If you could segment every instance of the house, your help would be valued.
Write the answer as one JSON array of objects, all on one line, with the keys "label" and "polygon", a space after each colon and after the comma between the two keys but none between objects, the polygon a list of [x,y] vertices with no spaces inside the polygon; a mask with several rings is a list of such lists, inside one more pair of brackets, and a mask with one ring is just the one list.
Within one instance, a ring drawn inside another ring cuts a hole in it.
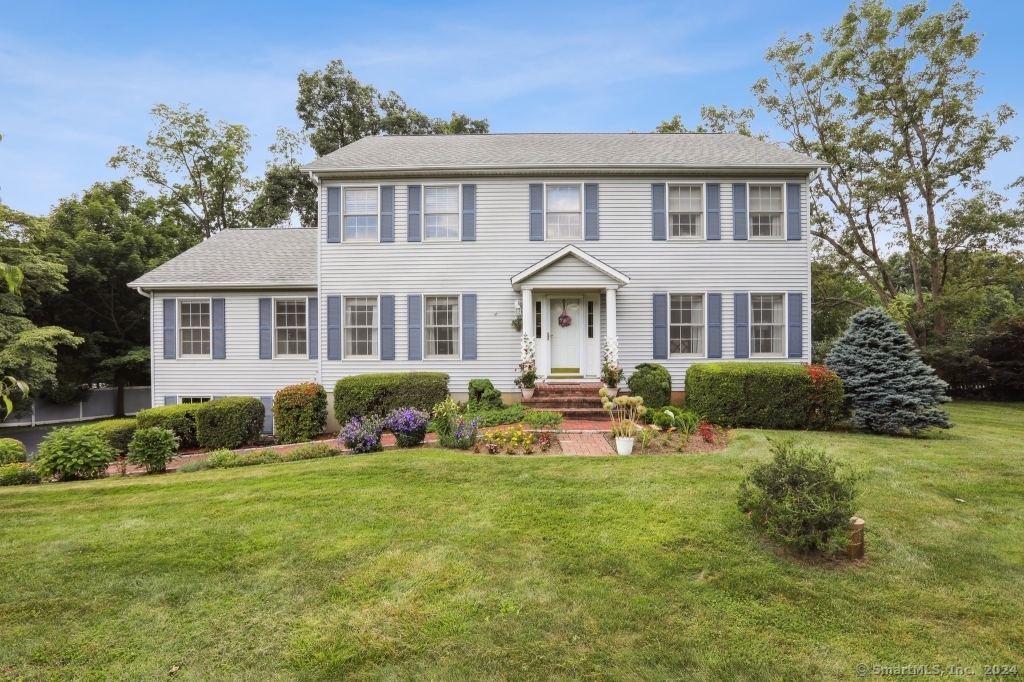
[{"label": "house", "polygon": [[517,316],[536,342],[539,375],[550,380],[595,380],[600,374],[603,339],[616,337],[623,368],[654,360],[668,368],[679,391],[689,365],[709,358],[810,362],[810,245],[808,231],[808,180],[823,165],[814,159],[765,142],[735,134],[500,134],[364,138],[303,167],[319,186],[320,228],[224,231],[131,283],[152,300],[154,404],[204,400],[218,395],[255,395],[269,404],[275,391],[291,383],[315,379],[330,391],[337,378],[358,373],[419,370],[448,372],[454,394],[464,392],[470,378],[487,377],[503,392],[513,393],[522,335],[512,327]]}]

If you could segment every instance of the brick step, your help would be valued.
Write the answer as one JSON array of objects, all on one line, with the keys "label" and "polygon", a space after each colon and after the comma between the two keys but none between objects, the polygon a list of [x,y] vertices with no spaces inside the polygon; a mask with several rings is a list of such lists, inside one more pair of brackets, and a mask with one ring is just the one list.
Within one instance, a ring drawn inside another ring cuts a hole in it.
[{"label": "brick step", "polygon": [[538,383],[536,387],[535,396],[551,396],[562,395],[575,396],[579,395],[596,397],[602,385],[599,383],[573,384],[558,384]]},{"label": "brick step", "polygon": [[578,407],[581,408],[599,408],[601,404],[601,399],[597,396],[575,396],[567,395],[545,396],[537,397],[536,394],[534,398],[528,399],[523,399],[522,402],[527,408],[542,409],[557,409]]},{"label": "brick step", "polygon": [[570,409],[546,410],[558,412],[562,414],[565,420],[608,420],[609,416],[608,412],[601,408],[568,408]]}]

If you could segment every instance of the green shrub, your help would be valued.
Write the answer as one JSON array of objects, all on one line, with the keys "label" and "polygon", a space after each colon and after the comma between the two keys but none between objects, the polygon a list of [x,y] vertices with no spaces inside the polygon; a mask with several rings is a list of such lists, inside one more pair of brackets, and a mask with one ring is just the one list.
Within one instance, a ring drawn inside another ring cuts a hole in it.
[{"label": "green shrub", "polygon": [[430,412],[434,405],[443,401],[448,395],[448,374],[431,372],[409,372],[405,373],[387,373],[359,375],[342,378],[335,383],[333,411],[339,424],[347,424],[352,418],[374,415],[384,417],[396,408],[411,407]]},{"label": "green shrub", "polygon": [[[524,405],[517,403],[505,406],[500,409],[479,411],[475,411],[467,409],[465,415],[478,419],[478,427],[483,428],[518,423],[524,421],[527,410]],[[436,428],[432,429],[437,432]]]},{"label": "green shrub", "polygon": [[648,411],[646,415],[649,422],[662,429],[675,429],[689,436],[696,432],[701,420],[696,413],[670,405],[654,411]]},{"label": "green shrub", "polygon": [[278,443],[292,443],[312,440],[324,431],[327,419],[327,395],[323,386],[313,382],[307,382],[283,388],[275,394],[273,406],[275,437]]},{"label": "green shrub", "polygon": [[686,377],[686,406],[699,414],[707,421],[724,426],[776,429],[827,429],[845,416],[842,383],[834,373],[822,367],[789,363],[714,362],[694,364],[688,371]]},{"label": "green shrub", "polygon": [[661,365],[654,363],[642,363],[637,365],[634,372],[627,381],[631,395],[643,397],[645,406],[650,410],[656,410],[671,404],[671,376],[667,369]]},{"label": "green shrub", "polygon": [[212,468],[207,458],[203,458],[201,459],[193,459],[178,466],[176,471],[180,473],[190,473],[198,471],[207,470]]},{"label": "green shrub", "polygon": [[90,429],[106,441],[114,450],[118,456],[128,455],[128,447],[138,427],[136,418],[122,418],[103,421],[82,427]]},{"label": "green shrub", "polygon": [[173,459],[178,442],[177,438],[171,430],[158,427],[150,427],[137,430],[128,447],[127,460],[131,464],[144,466],[149,473],[166,471],[166,465]]},{"label": "green shrub", "polygon": [[210,453],[207,461],[211,468],[232,468],[262,464],[275,463],[282,461],[281,455],[272,449],[262,449],[239,453],[228,449],[219,449]]},{"label": "green shrub", "polygon": [[62,428],[52,431],[44,438],[35,457],[34,465],[42,477],[49,477],[55,475],[61,480],[67,480],[79,478],[94,478],[104,475],[108,466],[117,455],[108,443],[88,427]]},{"label": "green shrub", "polygon": [[198,447],[198,442],[196,428],[196,412],[202,404],[196,403],[194,404],[182,404],[157,407],[140,411],[136,418],[138,428],[159,427],[169,429],[175,433],[179,440],[179,448],[185,449]]},{"label": "green shrub", "polygon": [[27,458],[26,450],[24,445],[21,441],[11,438],[0,438],[0,465],[25,462]]},{"label": "green shrub", "polygon": [[551,429],[556,428],[562,423],[563,419],[562,413],[553,411],[527,410],[522,420],[533,429]]},{"label": "green shrub", "polygon": [[807,447],[797,448],[792,441],[770,441],[773,460],[757,465],[741,485],[738,500],[739,509],[749,516],[755,527],[770,539],[790,549],[801,552],[819,551],[834,554],[842,551],[849,539],[848,524],[855,512],[854,503],[857,493],[856,476],[846,471],[822,450]]},{"label": "green shrub", "polygon": [[206,448],[237,448],[258,442],[264,422],[265,408],[259,398],[240,396],[220,398],[201,404],[196,412],[196,434],[200,446]]},{"label": "green shrub", "polygon": [[22,462],[16,462],[0,465],[0,486],[9,486],[27,484],[37,484],[41,482],[41,477],[33,464]]},{"label": "green shrub", "polygon": [[310,443],[296,448],[280,454],[280,460],[286,462],[316,459],[339,456],[345,453],[343,450],[328,443]]},{"label": "green shrub", "polygon": [[490,379],[471,379],[468,385],[468,409],[474,411],[481,411],[499,409],[503,407],[502,395],[500,391],[495,388]]}]

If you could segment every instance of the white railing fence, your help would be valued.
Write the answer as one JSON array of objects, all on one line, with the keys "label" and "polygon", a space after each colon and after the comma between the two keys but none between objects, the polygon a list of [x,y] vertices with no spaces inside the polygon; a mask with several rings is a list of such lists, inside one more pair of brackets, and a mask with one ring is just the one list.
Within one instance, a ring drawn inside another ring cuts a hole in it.
[{"label": "white railing fence", "polygon": [[[57,405],[41,398],[36,398],[31,414],[18,418],[11,417],[0,423],[0,427],[25,426],[86,421],[101,418],[114,417],[116,410],[117,388],[102,388],[91,390],[86,401]],[[135,415],[139,410],[151,407],[151,387],[126,387],[124,399],[125,415]]]}]

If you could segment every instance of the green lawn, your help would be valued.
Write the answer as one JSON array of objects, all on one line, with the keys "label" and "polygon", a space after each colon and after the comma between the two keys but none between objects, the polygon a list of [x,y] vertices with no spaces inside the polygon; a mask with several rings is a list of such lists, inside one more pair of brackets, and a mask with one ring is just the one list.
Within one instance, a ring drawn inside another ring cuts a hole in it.
[{"label": "green lawn", "polygon": [[678,679],[735,680],[854,679],[856,663],[961,665],[1016,664],[1024,676],[1024,405],[961,403],[950,407],[958,428],[923,439],[894,439],[848,434],[795,434],[855,464],[865,475],[860,515],[867,519],[867,560],[862,564],[807,565],[781,556],[754,536],[735,506],[735,491],[746,467],[767,457],[764,432],[736,431],[729,449],[713,455],[616,458],[496,457],[418,450],[157,477],[0,489],[0,679],[165,679],[172,666],[181,666],[173,679],[503,679]]}]

